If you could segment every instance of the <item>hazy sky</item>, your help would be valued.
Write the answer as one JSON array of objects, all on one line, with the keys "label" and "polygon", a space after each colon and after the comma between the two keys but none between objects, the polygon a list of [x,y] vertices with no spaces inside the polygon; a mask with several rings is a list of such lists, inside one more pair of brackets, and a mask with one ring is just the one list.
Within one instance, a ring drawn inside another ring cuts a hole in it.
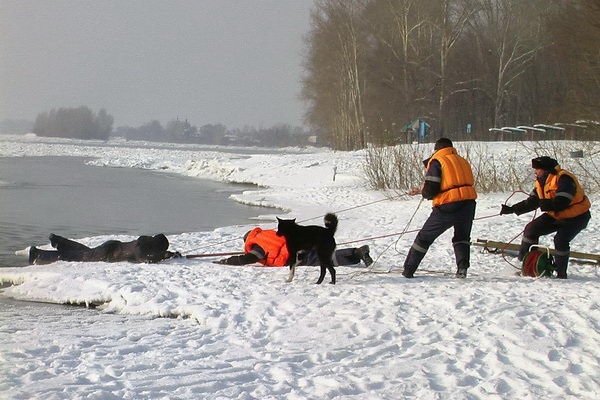
[{"label": "hazy sky", "polygon": [[302,55],[304,48],[303,37],[309,29],[309,12],[314,0],[108,0],[100,1],[78,0],[0,0],[0,119],[34,119],[38,113],[53,108],[86,105],[95,111],[103,107],[115,117],[115,126],[126,125],[136,126],[154,119],[165,122],[176,117],[189,119],[192,124],[222,123],[231,128],[247,125],[268,127],[277,123],[302,124],[304,105],[299,99]]}]

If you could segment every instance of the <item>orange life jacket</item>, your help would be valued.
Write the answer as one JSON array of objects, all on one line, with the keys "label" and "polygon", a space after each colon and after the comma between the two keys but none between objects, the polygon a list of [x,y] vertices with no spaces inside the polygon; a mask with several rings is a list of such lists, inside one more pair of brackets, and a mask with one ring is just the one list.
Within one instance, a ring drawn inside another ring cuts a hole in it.
[{"label": "orange life jacket", "polygon": [[433,160],[440,162],[442,170],[441,185],[441,192],[434,197],[431,205],[436,206],[448,203],[466,200],[477,199],[477,194],[474,187],[474,180],[471,168],[469,164],[465,159],[458,155],[454,147],[448,147],[436,151],[427,164],[427,169]]},{"label": "orange life jacket", "polygon": [[576,192],[568,207],[564,210],[560,211],[545,211],[555,219],[572,218],[581,215],[590,209],[591,204],[587,196],[586,196],[577,179],[572,173],[561,169],[559,165],[555,167],[556,174],[548,174],[543,188],[536,179],[535,184],[537,194],[540,199],[552,199],[556,197],[556,192],[558,189],[558,180],[563,175],[567,175],[571,177],[575,183],[576,188]]},{"label": "orange life jacket", "polygon": [[271,266],[278,267],[285,266],[288,260],[289,256],[285,237],[277,235],[275,230],[263,230],[257,227],[250,232],[246,238],[244,247],[244,251],[248,253],[252,250],[252,246],[255,244],[261,247],[266,254],[266,258],[258,261],[265,266]]}]

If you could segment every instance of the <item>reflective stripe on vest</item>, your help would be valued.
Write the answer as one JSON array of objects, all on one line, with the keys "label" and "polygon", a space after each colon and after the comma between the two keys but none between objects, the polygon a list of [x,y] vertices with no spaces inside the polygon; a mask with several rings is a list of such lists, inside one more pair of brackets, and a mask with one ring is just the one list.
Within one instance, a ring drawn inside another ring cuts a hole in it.
[{"label": "reflective stripe on vest", "polygon": [[458,154],[453,146],[436,151],[427,164],[427,170],[434,159],[440,162],[442,170],[441,183],[441,192],[433,198],[432,206],[437,206],[448,203],[466,200],[477,199],[477,194],[474,187],[474,180],[471,168],[468,162]]},{"label": "reflective stripe on vest", "polygon": [[252,250],[252,246],[256,244],[262,248],[266,255],[266,259],[259,260],[260,263],[266,266],[280,267],[286,265],[289,255],[285,238],[277,235],[275,230],[263,230],[260,228],[254,228],[248,235],[245,241],[244,250],[247,254]]},{"label": "reflective stripe on vest", "polygon": [[566,175],[572,178],[576,187],[576,193],[572,198],[569,205],[565,210],[559,211],[546,211],[546,213],[556,219],[572,218],[581,215],[590,209],[591,204],[583,189],[581,187],[576,177],[571,173],[560,168],[560,166],[555,167],[556,174],[548,174],[543,188],[537,180],[535,181],[536,193],[540,199],[552,199],[557,197],[558,184],[559,176]]}]

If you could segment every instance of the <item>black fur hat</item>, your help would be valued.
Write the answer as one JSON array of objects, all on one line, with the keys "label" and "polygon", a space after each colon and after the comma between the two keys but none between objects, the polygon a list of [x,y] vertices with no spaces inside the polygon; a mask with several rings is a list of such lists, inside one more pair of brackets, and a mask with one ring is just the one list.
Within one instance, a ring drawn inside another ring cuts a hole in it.
[{"label": "black fur hat", "polygon": [[540,156],[542,157],[533,158],[532,161],[532,168],[541,169],[553,173],[555,172],[555,168],[558,164],[557,160],[547,156]]},{"label": "black fur hat", "polygon": [[451,140],[447,138],[439,138],[435,143],[434,147],[434,151],[436,151],[449,147],[453,147],[453,144]]}]

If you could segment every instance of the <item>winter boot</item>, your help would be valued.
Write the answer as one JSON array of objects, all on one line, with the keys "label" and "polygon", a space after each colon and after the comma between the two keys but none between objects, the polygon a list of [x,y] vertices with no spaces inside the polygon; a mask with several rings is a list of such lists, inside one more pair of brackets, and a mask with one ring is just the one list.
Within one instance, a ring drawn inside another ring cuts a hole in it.
[{"label": "winter boot", "polygon": [[461,267],[460,266],[457,270],[455,277],[459,279],[465,279],[467,276],[467,268]]},{"label": "winter boot", "polygon": [[29,252],[28,263],[31,265],[35,264],[36,260],[38,256],[39,251],[35,246],[31,246],[29,250]]},{"label": "winter boot", "polygon": [[356,250],[361,260],[365,263],[366,267],[368,267],[373,264],[373,260],[370,256],[370,250],[368,245],[363,245],[365,246],[362,246]]},{"label": "winter boot", "polygon": [[43,250],[39,249],[34,246],[32,246],[29,251],[29,265],[42,265],[47,264],[58,261],[61,259],[58,251],[53,251]]},{"label": "winter boot", "polygon": [[414,272],[415,272],[417,268],[415,267],[407,267],[405,266],[403,271],[402,274],[405,278],[414,278]]},{"label": "winter boot", "polygon": [[556,270],[558,279],[567,279],[567,268],[568,264],[569,256],[561,255],[555,255],[554,260],[554,266]]},{"label": "winter boot", "polygon": [[556,270],[557,275],[555,276],[559,279],[566,279],[568,278],[567,273],[567,268],[565,267],[557,267]]}]

